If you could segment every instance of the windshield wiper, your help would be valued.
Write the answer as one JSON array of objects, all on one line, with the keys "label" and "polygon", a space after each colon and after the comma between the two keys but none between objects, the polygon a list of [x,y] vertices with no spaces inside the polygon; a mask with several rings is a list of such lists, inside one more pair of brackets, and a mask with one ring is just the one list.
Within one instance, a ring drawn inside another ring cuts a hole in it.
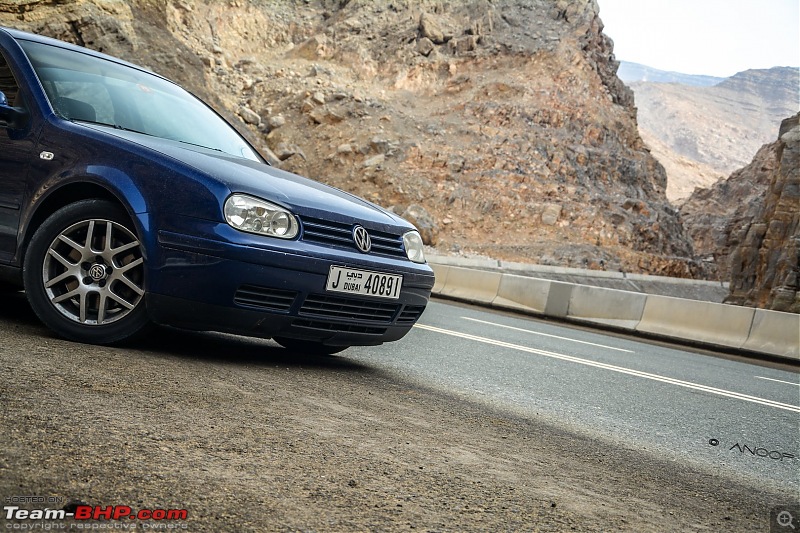
[{"label": "windshield wiper", "polygon": [[136,133],[150,136],[154,136],[155,135],[149,133],[122,126],[120,125],[115,124],[110,126],[114,127],[116,129],[129,132],[133,132]]},{"label": "windshield wiper", "polygon": [[68,119],[73,122],[80,122],[110,127],[118,130],[136,133],[185,144],[222,153],[228,155],[234,155],[221,149],[202,145],[190,142],[184,140],[161,136],[137,130],[116,124],[112,124],[103,122],[81,119]]},{"label": "windshield wiper", "polygon": [[228,155],[233,155],[221,149],[210,147],[178,139],[173,139],[181,143],[206,149],[219,152],[224,153]]},{"label": "windshield wiper", "polygon": [[77,119],[69,119],[70,121],[75,122],[81,122],[85,123],[98,125],[111,127],[118,130],[136,133],[151,136],[155,135],[116,124],[108,123],[97,121],[75,118]]}]

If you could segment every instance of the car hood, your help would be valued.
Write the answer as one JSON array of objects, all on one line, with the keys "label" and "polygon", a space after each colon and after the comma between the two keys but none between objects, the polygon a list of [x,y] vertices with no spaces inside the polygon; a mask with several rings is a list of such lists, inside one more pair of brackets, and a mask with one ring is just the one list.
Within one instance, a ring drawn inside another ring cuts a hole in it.
[{"label": "car hood", "polygon": [[234,156],[215,150],[138,133],[91,125],[107,133],[149,148],[186,164],[219,182],[234,193],[245,193],[278,203],[298,214],[326,218],[367,220],[377,223],[412,228],[407,222],[382,208],[344,191],[270,166],[266,164]]}]

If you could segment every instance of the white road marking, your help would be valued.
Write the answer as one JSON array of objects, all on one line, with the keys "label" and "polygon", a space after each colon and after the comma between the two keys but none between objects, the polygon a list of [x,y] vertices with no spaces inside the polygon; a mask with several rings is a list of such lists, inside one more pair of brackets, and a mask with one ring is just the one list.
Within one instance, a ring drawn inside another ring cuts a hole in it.
[{"label": "white road marking", "polygon": [[603,363],[533,348],[497,340],[421,324],[417,323],[414,327],[429,331],[492,345],[508,348],[552,358],[607,370],[700,391],[794,412],[800,413],[800,406],[791,405],[699,384]]},{"label": "white road marking", "polygon": [[518,331],[525,332],[536,335],[544,336],[593,346],[629,353],[636,353],[631,350],[623,349],[595,343],[549,334],[543,333],[521,328],[477,319],[463,316],[461,318],[463,319],[481,323],[498,327],[501,327]]},{"label": "white road marking", "polygon": [[766,377],[756,376],[754,376],[758,379],[768,380],[776,382],[784,383],[797,386],[800,386],[800,383],[797,383],[780,380]]}]

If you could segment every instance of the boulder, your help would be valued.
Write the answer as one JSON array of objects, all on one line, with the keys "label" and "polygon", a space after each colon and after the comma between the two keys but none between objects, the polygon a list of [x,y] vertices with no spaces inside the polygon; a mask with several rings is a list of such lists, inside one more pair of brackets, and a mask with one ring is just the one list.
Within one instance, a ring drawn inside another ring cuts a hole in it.
[{"label": "boulder", "polygon": [[423,13],[420,17],[419,28],[420,37],[429,39],[434,44],[443,44],[449,40],[445,34],[443,26],[438,18],[428,13]]}]

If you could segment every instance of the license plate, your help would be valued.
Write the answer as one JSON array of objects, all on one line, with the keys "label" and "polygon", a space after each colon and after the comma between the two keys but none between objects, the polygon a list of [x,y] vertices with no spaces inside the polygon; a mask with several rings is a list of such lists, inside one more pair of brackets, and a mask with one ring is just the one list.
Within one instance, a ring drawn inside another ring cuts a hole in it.
[{"label": "license plate", "polygon": [[326,285],[326,291],[394,299],[399,298],[403,276],[370,271],[331,266]]}]

